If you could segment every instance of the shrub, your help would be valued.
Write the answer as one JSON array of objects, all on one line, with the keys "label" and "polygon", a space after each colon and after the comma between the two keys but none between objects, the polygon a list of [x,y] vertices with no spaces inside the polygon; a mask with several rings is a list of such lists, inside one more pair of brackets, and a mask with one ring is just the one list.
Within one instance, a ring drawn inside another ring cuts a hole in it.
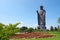
[{"label": "shrub", "polygon": [[20,28],[20,32],[26,32],[27,29],[29,29],[25,26],[23,26]]},{"label": "shrub", "polygon": [[0,40],[9,40],[9,37],[19,31],[20,30],[16,28],[17,25],[21,23],[11,24],[7,25],[0,23]]},{"label": "shrub", "polygon": [[25,31],[28,32],[30,33],[35,31],[34,30],[33,28],[29,28]]}]

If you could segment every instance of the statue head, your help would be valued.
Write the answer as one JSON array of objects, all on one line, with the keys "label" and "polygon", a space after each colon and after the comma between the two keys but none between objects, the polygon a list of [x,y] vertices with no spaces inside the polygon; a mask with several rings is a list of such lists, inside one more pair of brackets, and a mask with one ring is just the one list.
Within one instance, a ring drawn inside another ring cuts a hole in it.
[{"label": "statue head", "polygon": [[40,9],[41,10],[43,10],[43,6],[41,4]]}]

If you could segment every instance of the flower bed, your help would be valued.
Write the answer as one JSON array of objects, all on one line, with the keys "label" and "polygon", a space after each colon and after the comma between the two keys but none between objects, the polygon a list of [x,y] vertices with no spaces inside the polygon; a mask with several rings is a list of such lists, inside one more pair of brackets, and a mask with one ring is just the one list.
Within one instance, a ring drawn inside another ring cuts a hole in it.
[{"label": "flower bed", "polygon": [[50,34],[39,32],[33,32],[31,33],[30,33],[18,34],[15,35],[10,37],[11,38],[48,38],[56,36],[52,34]]}]

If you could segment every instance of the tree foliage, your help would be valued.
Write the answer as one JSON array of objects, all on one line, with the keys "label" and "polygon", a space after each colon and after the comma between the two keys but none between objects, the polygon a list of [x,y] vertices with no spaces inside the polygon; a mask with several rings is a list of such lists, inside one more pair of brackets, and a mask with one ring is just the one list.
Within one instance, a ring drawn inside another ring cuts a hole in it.
[{"label": "tree foliage", "polygon": [[[58,19],[58,23],[60,24],[60,17]],[[60,32],[60,25],[58,27],[58,31]]]},{"label": "tree foliage", "polygon": [[52,32],[54,30],[53,26],[51,26],[50,29]]},{"label": "tree foliage", "polygon": [[11,24],[7,25],[0,23],[0,40],[9,40],[9,37],[19,31],[20,30],[16,28],[18,24],[19,25],[21,23]]},{"label": "tree foliage", "polygon": [[34,31],[34,29],[33,28],[29,28],[25,31],[30,33]]},{"label": "tree foliage", "polygon": [[29,29],[25,26],[23,26],[20,28],[20,32],[26,32],[27,29]]},{"label": "tree foliage", "polygon": [[60,25],[60,18],[58,18],[58,22]]},{"label": "tree foliage", "polygon": [[58,30],[60,33],[60,26],[58,26]]},{"label": "tree foliage", "polygon": [[58,28],[56,27],[53,29],[56,31],[58,31]]}]

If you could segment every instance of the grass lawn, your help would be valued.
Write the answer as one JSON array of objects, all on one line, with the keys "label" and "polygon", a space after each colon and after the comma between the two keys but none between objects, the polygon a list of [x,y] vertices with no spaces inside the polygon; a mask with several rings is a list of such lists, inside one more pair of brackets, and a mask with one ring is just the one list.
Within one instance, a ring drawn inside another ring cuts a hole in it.
[{"label": "grass lawn", "polygon": [[48,33],[56,35],[56,37],[50,38],[35,38],[27,39],[23,38],[15,39],[17,38],[11,39],[9,40],[60,40],[60,32],[48,32]]}]

